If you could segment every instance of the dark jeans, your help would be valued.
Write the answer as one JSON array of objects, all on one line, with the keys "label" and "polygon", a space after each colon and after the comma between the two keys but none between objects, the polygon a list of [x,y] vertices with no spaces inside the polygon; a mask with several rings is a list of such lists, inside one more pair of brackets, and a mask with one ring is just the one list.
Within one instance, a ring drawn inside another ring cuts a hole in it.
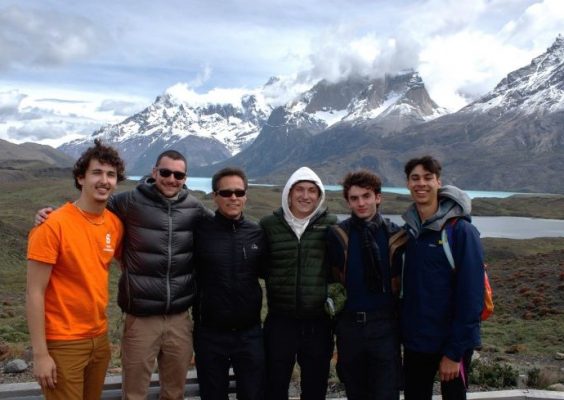
[{"label": "dark jeans", "polygon": [[[441,354],[415,352],[404,348],[404,365],[405,389],[404,394],[406,400],[431,400],[433,393],[433,382],[443,355]],[[464,355],[462,361],[462,374],[455,379],[447,382],[441,382],[441,392],[443,400],[466,400],[466,390],[470,365],[473,351],[469,350]]]},{"label": "dark jeans", "polygon": [[389,317],[381,318],[373,313],[343,313],[339,318],[336,330],[338,355],[337,372],[340,380],[344,383],[348,400],[368,399],[387,400],[399,400],[401,368],[399,329],[399,323],[397,317]]},{"label": "dark jeans", "polygon": [[206,327],[196,326],[194,332],[194,348],[196,356],[196,364],[201,400],[228,400],[229,372],[229,366],[233,367],[236,383],[237,398],[241,400],[264,400],[265,366],[264,346],[261,325],[245,330],[224,331]]},{"label": "dark jeans", "polygon": [[327,319],[307,319],[303,320],[269,314],[266,319],[264,327],[267,365],[267,382],[266,399],[271,400],[288,400],[288,391],[294,365],[297,359],[301,372],[301,400],[321,400],[325,398],[327,388],[330,363],[333,351],[333,342],[331,321]]}]

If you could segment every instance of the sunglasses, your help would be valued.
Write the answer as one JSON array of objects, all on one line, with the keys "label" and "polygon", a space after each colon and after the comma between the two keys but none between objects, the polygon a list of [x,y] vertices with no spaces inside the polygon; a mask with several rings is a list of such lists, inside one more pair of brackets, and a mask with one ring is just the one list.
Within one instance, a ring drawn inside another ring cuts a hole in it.
[{"label": "sunglasses", "polygon": [[164,178],[167,178],[171,176],[171,174],[174,175],[175,180],[182,180],[186,177],[186,173],[184,172],[176,171],[172,171],[168,169],[164,168],[160,168],[159,170],[158,168],[159,175]]},{"label": "sunglasses", "polygon": [[234,190],[219,190],[215,193],[218,195],[225,198],[231,198],[234,193],[236,197],[243,197],[246,195],[246,191],[241,189],[238,189]]}]

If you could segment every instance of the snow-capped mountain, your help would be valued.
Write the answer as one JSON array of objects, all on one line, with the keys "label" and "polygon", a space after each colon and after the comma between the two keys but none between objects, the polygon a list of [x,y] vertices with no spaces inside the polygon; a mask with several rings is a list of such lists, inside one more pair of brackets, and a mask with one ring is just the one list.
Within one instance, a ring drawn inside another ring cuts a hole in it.
[{"label": "snow-capped mountain", "polygon": [[237,153],[255,139],[270,113],[271,109],[260,92],[248,93],[233,91],[227,91],[215,95],[223,98],[222,102],[203,101],[183,85],[175,85],[160,96],[149,107],[118,124],[107,126],[97,131],[90,137],[73,141],[62,145],[58,148],[66,153],[76,157],[98,137],[117,148],[126,161],[130,174],[146,174],[156,155],[166,148],[174,148],[184,153],[192,165],[209,164],[223,160]]},{"label": "snow-capped mountain", "polygon": [[499,115],[510,112],[521,114],[549,113],[564,110],[564,36],[559,35],[551,47],[543,54],[533,59],[529,65],[512,72],[497,85],[494,90],[466,107],[461,111],[466,113],[479,112],[486,112]]},{"label": "snow-capped mountain", "polygon": [[[533,59],[531,64],[508,74],[492,91],[457,112],[432,118],[442,112],[431,100],[416,75],[388,77],[381,83],[343,82],[333,86],[321,83],[300,98],[302,105],[276,109],[253,144],[234,157],[219,165],[234,163],[243,166],[253,178],[271,182],[282,182],[297,167],[307,165],[314,169],[325,182],[339,182],[346,171],[359,168],[367,168],[381,174],[384,184],[398,186],[404,185],[403,165],[408,159],[430,153],[443,161],[444,171],[443,183],[455,184],[465,188],[480,189],[548,192],[564,193],[564,181],[561,176],[564,165],[564,39],[560,35],[545,53]],[[296,109],[310,117],[316,117],[321,112],[331,113],[342,112],[345,103],[347,112],[338,123],[328,124],[326,129],[319,130],[319,125],[297,124]],[[401,118],[403,110],[409,110],[413,119]],[[394,115],[399,119],[394,126]],[[401,128],[405,122],[410,126]]]},{"label": "snow-capped mountain", "polygon": [[385,127],[385,134],[396,132],[407,126],[425,122],[446,114],[446,110],[438,106],[430,97],[421,78],[417,72],[409,70],[396,74],[387,74],[382,78],[352,77],[341,82],[333,83],[323,80],[288,105],[288,111],[293,113],[304,112],[324,123],[327,129],[338,122],[350,122],[354,124],[361,124],[367,122]]},{"label": "snow-capped mountain", "polygon": [[[409,127],[397,135],[379,144],[379,148],[383,148],[405,159],[410,156],[426,152],[438,155],[444,160],[452,183],[467,187],[486,189],[504,188],[519,191],[540,191],[564,193],[564,181],[561,177],[561,172],[564,168],[564,38],[559,36],[546,52],[533,59],[531,63],[508,74],[493,90],[459,111],[420,125]],[[403,179],[400,173],[396,179]]]},{"label": "snow-capped mountain", "polygon": [[59,149],[75,158],[97,137],[116,147],[125,159],[130,174],[143,174],[148,172],[156,155],[166,148],[174,148],[184,153],[192,166],[213,165],[237,154],[254,142],[262,128],[273,129],[266,123],[276,105],[283,105],[286,128],[301,129],[309,135],[318,134],[338,123],[364,123],[372,121],[387,128],[386,133],[441,115],[441,110],[429,97],[419,76],[411,70],[395,76],[389,75],[384,78],[372,79],[365,77],[354,77],[334,83],[323,80],[308,88],[287,79],[272,78],[261,88],[249,91],[217,89],[204,96],[198,95],[183,84],[177,84],[168,89],[143,111],[128,118],[119,124],[107,126],[97,131],[90,137],[63,144]]},{"label": "snow-capped mountain", "polygon": [[338,154],[345,155],[342,150],[361,147],[369,140],[390,136],[407,126],[423,123],[444,113],[430,98],[419,75],[413,71],[407,71],[396,75],[387,75],[381,78],[354,77],[335,83],[322,80],[292,101],[274,110],[255,141],[247,148],[232,158],[199,171],[204,174],[209,174],[221,166],[230,164],[243,166],[250,175],[261,176],[270,174],[274,172],[285,173],[297,163],[310,164],[316,160],[323,161],[323,157]]}]

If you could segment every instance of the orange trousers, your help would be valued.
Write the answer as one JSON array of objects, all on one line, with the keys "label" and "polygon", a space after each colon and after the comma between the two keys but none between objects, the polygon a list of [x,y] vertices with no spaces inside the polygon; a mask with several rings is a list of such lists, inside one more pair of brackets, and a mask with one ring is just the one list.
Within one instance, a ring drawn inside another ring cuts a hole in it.
[{"label": "orange trousers", "polygon": [[107,333],[94,338],[75,340],[51,340],[47,341],[48,352],[53,359],[57,369],[57,383],[55,389],[44,388],[43,393],[46,400],[99,400],[102,392],[107,369],[111,356],[110,346]]}]

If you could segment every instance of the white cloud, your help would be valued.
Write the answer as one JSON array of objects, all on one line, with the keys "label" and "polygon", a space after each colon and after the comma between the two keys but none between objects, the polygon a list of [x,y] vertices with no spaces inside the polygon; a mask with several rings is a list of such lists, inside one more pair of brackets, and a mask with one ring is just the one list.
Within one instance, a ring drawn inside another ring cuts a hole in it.
[{"label": "white cloud", "polygon": [[10,6],[0,10],[0,68],[28,66],[54,66],[82,59],[99,51],[109,44],[109,36],[89,19],[61,12],[28,8],[17,6]]},{"label": "white cloud", "polygon": [[[18,129],[17,137],[23,139],[25,125],[29,124],[29,132],[41,131],[39,122],[65,120],[99,124],[114,123],[150,104],[154,97],[165,90],[194,104],[225,101],[238,104],[241,95],[252,92],[272,75],[281,76],[281,80],[262,91],[270,104],[277,97],[279,106],[322,78],[336,81],[352,74],[376,76],[408,68],[418,69],[433,99],[453,111],[490,90],[509,72],[526,64],[549,46],[562,28],[564,1],[560,0],[410,0],[394,2],[383,0],[282,0],[262,1],[172,0],[165,2],[142,0],[75,2],[60,0],[3,0],[0,9],[0,64],[3,91],[16,88],[23,97],[0,98],[0,137],[6,137],[7,127]],[[82,132],[81,128],[66,127],[62,132]]]},{"label": "white cloud", "polygon": [[16,90],[12,90],[4,92],[0,92],[0,122],[1,122],[8,118],[17,116],[20,112],[19,108],[21,103],[26,96],[26,95]]}]

